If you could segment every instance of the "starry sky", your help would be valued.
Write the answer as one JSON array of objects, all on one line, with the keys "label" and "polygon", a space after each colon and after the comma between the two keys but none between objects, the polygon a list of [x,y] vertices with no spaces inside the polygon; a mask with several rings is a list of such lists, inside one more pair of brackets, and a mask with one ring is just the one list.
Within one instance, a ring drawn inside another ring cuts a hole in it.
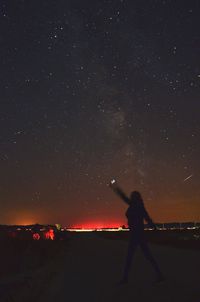
[{"label": "starry sky", "polygon": [[200,220],[200,82],[200,50],[199,1],[146,0],[49,0],[11,1],[7,0],[0,3],[0,155],[0,223],[60,223],[66,226],[110,226],[126,224],[124,213],[127,207],[110,189],[107,185],[114,176],[127,194],[134,190],[139,190],[142,194],[147,209],[155,222],[184,221]]}]

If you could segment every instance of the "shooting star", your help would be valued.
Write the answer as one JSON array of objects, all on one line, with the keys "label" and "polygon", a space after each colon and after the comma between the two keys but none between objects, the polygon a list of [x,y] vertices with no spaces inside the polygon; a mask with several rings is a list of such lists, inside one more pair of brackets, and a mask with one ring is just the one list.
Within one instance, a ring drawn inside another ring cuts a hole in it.
[{"label": "shooting star", "polygon": [[193,174],[190,175],[183,180],[184,183],[186,181],[193,177]]}]

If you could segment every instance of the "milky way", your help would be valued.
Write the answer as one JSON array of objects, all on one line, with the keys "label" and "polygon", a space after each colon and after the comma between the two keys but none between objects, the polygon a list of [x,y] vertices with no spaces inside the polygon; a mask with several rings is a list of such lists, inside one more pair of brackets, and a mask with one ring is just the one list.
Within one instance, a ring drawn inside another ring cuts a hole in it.
[{"label": "milky way", "polygon": [[[118,224],[125,223],[124,212],[125,206],[109,189],[107,185],[112,178],[116,178],[128,195],[134,189],[141,191],[147,207],[156,221],[191,220],[200,220],[199,156],[200,152],[200,65],[199,57],[200,41],[198,1],[133,1],[129,0],[83,1],[19,1],[1,1],[0,8],[1,35],[0,59],[0,88],[1,94],[0,109],[1,142],[0,159],[1,223],[61,223],[65,225],[79,225],[87,223]],[[188,175],[196,175],[185,182]]]}]

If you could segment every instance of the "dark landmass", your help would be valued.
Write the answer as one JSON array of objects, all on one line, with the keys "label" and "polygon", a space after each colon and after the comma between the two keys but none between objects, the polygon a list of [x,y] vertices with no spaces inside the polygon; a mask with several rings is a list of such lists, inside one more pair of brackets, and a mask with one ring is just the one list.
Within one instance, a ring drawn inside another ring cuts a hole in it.
[{"label": "dark landmass", "polygon": [[[125,231],[97,231],[76,233],[53,228],[54,232],[53,240],[46,235],[53,226],[49,226],[33,225],[35,226],[22,228],[18,226],[1,228],[0,235],[0,243],[1,247],[0,252],[0,301],[5,302],[12,301],[17,302],[54,301],[58,296],[60,301],[79,301],[79,297],[83,301],[106,301],[111,295],[115,301],[126,301],[117,296],[113,287],[113,279],[120,278],[120,269],[122,267],[128,243],[129,232]],[[162,266],[169,276],[170,280],[167,285],[163,285],[163,294],[166,294],[166,290],[174,290],[180,300],[169,300],[173,297],[162,301],[178,301],[197,302],[193,297],[197,297],[196,293],[198,288],[196,284],[197,277],[194,273],[193,277],[195,284],[191,282],[192,267],[199,266],[197,254],[200,248],[200,228],[194,229],[170,230],[144,231],[155,254],[157,254]],[[140,288],[144,282],[148,292],[154,298],[157,294],[152,287],[147,286],[146,279],[149,273],[142,277],[142,270],[136,285],[136,292],[130,292],[126,294],[128,298],[133,296],[141,301],[145,301],[148,296],[141,296],[141,292]],[[186,276],[183,283],[187,286],[187,293],[185,294],[179,291],[182,282],[178,279],[181,275],[180,271],[184,266],[184,270],[182,274]],[[105,285],[108,295],[100,300],[98,296],[99,287],[102,282],[101,288]],[[37,232],[40,236],[39,240],[34,240],[33,235]],[[106,286],[104,279],[109,273],[110,277]],[[83,294],[83,300],[81,294],[77,293],[77,288],[81,288]],[[160,301],[162,294],[162,289],[157,296],[159,297],[156,301]],[[143,268],[143,259],[141,255],[141,264]],[[185,264],[191,260],[191,266]],[[110,282],[111,288],[107,286]],[[179,261],[179,268],[176,266]],[[94,285],[90,288],[90,283]],[[193,290],[195,294],[192,296]],[[118,271],[116,266],[119,266]]]},{"label": "dark landmass", "polygon": [[[147,231],[146,230],[145,235],[150,243],[162,245],[164,246],[167,245],[178,248],[195,249],[199,249],[200,251],[200,229],[196,229],[194,230],[169,230],[161,231],[163,230],[153,231]],[[108,239],[121,240],[128,240],[129,236],[129,232],[120,231],[118,232],[107,232],[101,231],[103,232],[97,232],[99,236],[101,236]]]}]

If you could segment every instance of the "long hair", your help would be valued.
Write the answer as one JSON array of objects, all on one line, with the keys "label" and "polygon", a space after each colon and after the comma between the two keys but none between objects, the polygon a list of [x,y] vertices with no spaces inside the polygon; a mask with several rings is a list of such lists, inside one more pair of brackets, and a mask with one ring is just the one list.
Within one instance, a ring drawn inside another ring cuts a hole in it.
[{"label": "long hair", "polygon": [[143,205],[143,200],[141,195],[140,192],[136,191],[133,191],[130,196],[131,205],[134,206],[139,207]]}]

